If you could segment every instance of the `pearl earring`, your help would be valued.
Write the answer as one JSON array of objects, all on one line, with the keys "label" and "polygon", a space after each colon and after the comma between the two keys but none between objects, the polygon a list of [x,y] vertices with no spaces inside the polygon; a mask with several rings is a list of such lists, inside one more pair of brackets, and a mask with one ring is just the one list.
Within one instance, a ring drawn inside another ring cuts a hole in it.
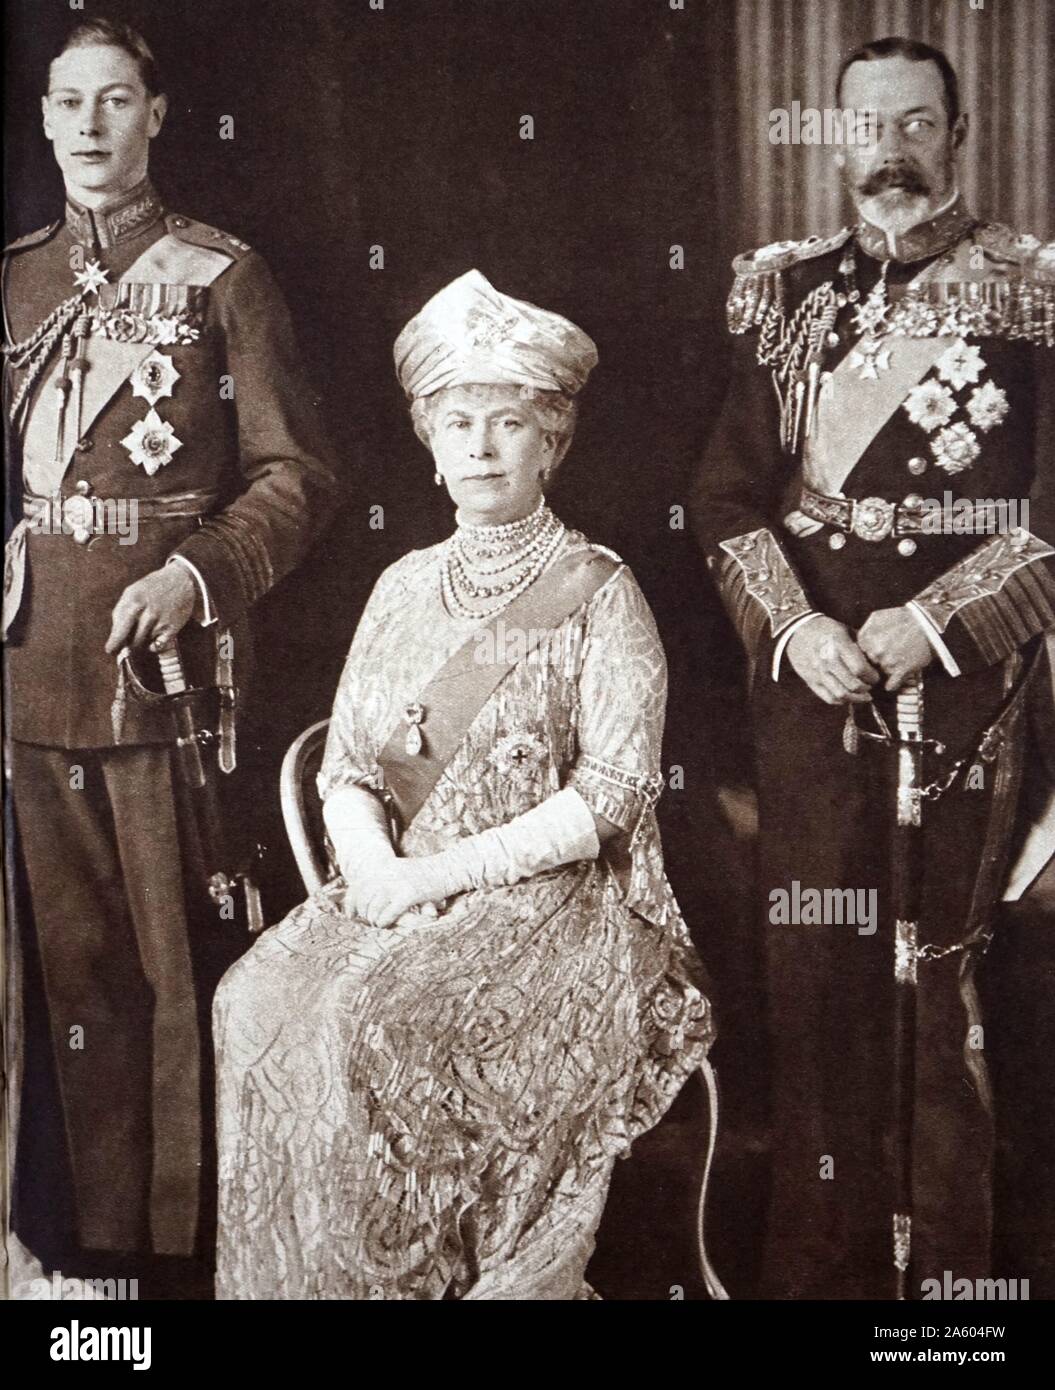
[{"label": "pearl earring", "polygon": [[443,478],[440,472],[434,472],[434,481],[435,485],[439,487],[443,485]]}]

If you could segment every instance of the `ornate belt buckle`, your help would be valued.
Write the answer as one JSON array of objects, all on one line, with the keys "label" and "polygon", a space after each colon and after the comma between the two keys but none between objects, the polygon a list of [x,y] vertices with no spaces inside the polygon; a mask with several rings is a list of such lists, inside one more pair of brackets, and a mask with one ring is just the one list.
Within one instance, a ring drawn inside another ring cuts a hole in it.
[{"label": "ornate belt buckle", "polygon": [[851,532],[860,539],[871,542],[880,542],[893,533],[896,508],[894,504],[877,497],[871,497],[854,501],[851,523]]},{"label": "ornate belt buckle", "polygon": [[75,541],[82,544],[86,542],[94,531],[95,516],[93,502],[88,496],[79,493],[64,500],[62,507],[62,514],[64,525],[69,528]]}]

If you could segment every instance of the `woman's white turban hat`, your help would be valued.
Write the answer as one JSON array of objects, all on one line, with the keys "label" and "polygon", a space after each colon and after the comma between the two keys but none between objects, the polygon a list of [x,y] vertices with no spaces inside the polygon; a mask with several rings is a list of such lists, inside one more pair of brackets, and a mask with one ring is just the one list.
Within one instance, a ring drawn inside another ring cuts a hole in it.
[{"label": "woman's white turban hat", "polygon": [[580,390],[598,359],[595,343],[581,330],[564,317],[500,293],[475,269],[461,275],[432,297],[399,334],[394,347],[396,370],[403,389],[411,399],[427,396],[447,387],[470,384],[508,384],[575,395]]}]

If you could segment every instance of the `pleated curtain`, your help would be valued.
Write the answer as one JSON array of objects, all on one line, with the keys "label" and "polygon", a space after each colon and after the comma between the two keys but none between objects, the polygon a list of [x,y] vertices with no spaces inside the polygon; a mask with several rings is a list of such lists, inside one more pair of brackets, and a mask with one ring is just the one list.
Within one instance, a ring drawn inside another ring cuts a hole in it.
[{"label": "pleated curtain", "polygon": [[1050,240],[1055,237],[1053,153],[1052,65],[1055,58],[1055,0],[954,0],[737,0],[737,107],[739,131],[739,242],[744,248],[786,238],[834,231],[851,218],[851,208],[840,186],[831,145],[770,143],[771,111],[799,102],[801,109],[835,107],[834,81],[842,58],[863,42],[893,34],[921,40],[945,50],[960,78],[962,108],[970,114],[970,133],[961,160],[961,187],[973,211]]}]

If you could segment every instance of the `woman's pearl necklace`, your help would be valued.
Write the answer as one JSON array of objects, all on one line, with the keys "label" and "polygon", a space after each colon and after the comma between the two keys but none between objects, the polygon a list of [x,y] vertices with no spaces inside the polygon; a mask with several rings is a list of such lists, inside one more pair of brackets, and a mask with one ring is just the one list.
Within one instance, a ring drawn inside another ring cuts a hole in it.
[{"label": "woman's pearl necklace", "polygon": [[[442,593],[448,610],[456,617],[475,620],[487,618],[503,610],[532,584],[549,562],[566,533],[566,529],[540,498],[539,506],[527,517],[497,526],[460,525],[447,544],[442,571]],[[491,600],[482,609],[478,605],[480,600]]]}]

